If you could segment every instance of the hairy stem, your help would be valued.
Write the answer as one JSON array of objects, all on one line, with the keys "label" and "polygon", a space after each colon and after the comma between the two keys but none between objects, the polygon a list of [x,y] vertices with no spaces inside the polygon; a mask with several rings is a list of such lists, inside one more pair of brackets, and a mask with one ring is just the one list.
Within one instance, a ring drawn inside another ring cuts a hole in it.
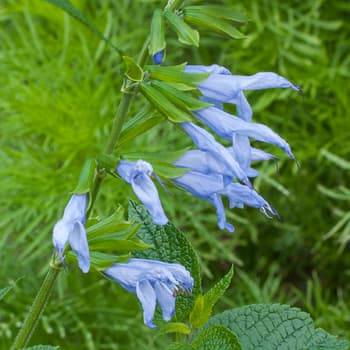
[{"label": "hairy stem", "polygon": [[16,350],[24,348],[28,343],[47,304],[51,293],[53,288],[54,283],[57,277],[60,270],[56,268],[50,266],[45,278],[35,298],[27,316],[10,350]]}]

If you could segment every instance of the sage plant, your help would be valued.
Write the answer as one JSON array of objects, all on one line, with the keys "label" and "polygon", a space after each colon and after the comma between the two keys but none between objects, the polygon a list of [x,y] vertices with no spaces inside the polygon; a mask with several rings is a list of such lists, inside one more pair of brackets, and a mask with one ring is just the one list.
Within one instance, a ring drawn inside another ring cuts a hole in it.
[{"label": "sage plant", "polygon": [[[199,47],[201,30],[234,40],[245,38],[238,28],[246,22],[246,17],[229,6],[204,4],[189,5],[184,0],[170,0],[163,9],[155,9],[147,38],[137,59],[117,48],[125,64],[125,69],[120,102],[103,153],[94,159],[86,159],[75,189],[66,188],[72,193],[62,217],[53,227],[53,240],[54,250],[48,273],[11,349],[22,349],[28,344],[48,300],[58,274],[78,266],[83,273],[95,270],[100,278],[105,278],[136,295],[142,307],[145,326],[189,336],[180,343],[171,345],[168,349],[271,349],[284,348],[303,349],[330,344],[341,346],[345,344],[321,330],[311,328],[304,313],[288,306],[265,305],[229,310],[229,314],[211,316],[213,306],[229,286],[232,276],[232,270],[206,294],[202,294],[197,257],[186,237],[171,224],[172,219],[162,203],[164,193],[171,193],[177,187],[198,199],[210,202],[215,207],[219,229],[234,232],[234,225],[227,221],[223,197],[228,198],[229,209],[249,207],[258,208],[267,218],[278,217],[278,211],[254,189],[254,179],[260,174],[254,167],[254,162],[275,159],[273,155],[251,145],[252,140],[273,145],[283,150],[292,160],[297,160],[289,144],[268,126],[253,121],[253,112],[244,91],[283,88],[300,91],[300,87],[274,72],[253,72],[248,76],[231,74],[230,69],[214,64],[207,66],[167,61],[168,33],[174,31],[181,45]],[[188,144],[192,149],[127,154],[119,141],[121,136],[131,141],[163,121],[176,125],[178,132],[188,136]],[[109,217],[95,219],[92,215],[99,191],[106,176],[124,181],[130,185],[140,203],[131,202],[127,219],[125,214],[126,208],[120,207]],[[67,0],[47,0],[87,24],[85,17]],[[134,116],[129,113],[131,102],[140,98],[144,107],[143,112]],[[237,116],[227,112],[226,104],[236,105]],[[299,330],[298,345],[292,346],[294,334],[290,329]],[[269,316],[278,320],[270,324],[264,323]]]}]

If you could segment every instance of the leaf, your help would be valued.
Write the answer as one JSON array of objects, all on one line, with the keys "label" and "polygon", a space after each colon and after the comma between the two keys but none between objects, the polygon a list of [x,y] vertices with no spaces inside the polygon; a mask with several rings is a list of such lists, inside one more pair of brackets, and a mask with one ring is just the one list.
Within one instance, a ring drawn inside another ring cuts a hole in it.
[{"label": "leaf", "polygon": [[184,64],[177,66],[166,66],[148,65],[145,69],[150,72],[150,78],[152,79],[159,80],[171,83],[179,83],[194,86],[209,77],[210,73],[187,73],[183,70],[186,64]]},{"label": "leaf", "polygon": [[194,279],[194,287],[191,296],[178,295],[176,303],[176,320],[180,321],[185,319],[193,305],[195,297],[201,292],[201,288],[199,264],[197,256],[186,236],[171,223],[164,226],[159,226],[154,224],[150,216],[144,206],[140,205],[133,201],[129,201],[129,219],[138,222],[143,222],[143,225],[136,236],[147,244],[155,246],[154,248],[143,251],[131,253],[133,257],[140,258],[158,260],[171,263],[174,262],[182,264],[191,274]]},{"label": "leaf", "polygon": [[70,0],[43,0],[61,9],[77,20],[83,24],[88,28],[101,39],[107,43],[108,44],[109,44],[120,53],[122,53],[122,50],[121,50],[117,47],[111,44],[109,40],[103,36],[99,30],[79,11],[76,7],[74,7]]},{"label": "leaf", "polygon": [[203,13],[210,16],[218,18],[221,18],[239,23],[246,23],[247,21],[247,16],[231,7],[227,6],[213,5],[202,5],[198,6],[189,6],[184,8],[184,12],[193,13]]},{"label": "leaf", "polygon": [[227,35],[234,39],[242,39],[246,36],[238,30],[230,23],[224,20],[218,19],[206,14],[202,13],[192,12],[188,10],[184,12],[184,17],[185,21],[211,30],[214,32],[224,35]]},{"label": "leaf", "polygon": [[[92,267],[99,271],[104,270],[109,267],[114,263],[123,263],[128,261],[130,257],[130,254],[120,255],[107,254],[105,253],[95,251],[91,251],[90,254],[90,262]],[[67,256],[68,258],[68,254],[71,252],[68,252]]]},{"label": "leaf", "polygon": [[148,84],[142,82],[139,86],[140,89],[143,94],[154,106],[156,108],[162,113],[171,121],[175,123],[179,123],[184,122],[193,121],[192,113],[181,110],[177,107],[170,101],[160,92],[156,89]]},{"label": "leaf", "polygon": [[233,268],[231,268],[229,272],[213,287],[203,296],[199,296],[196,301],[193,309],[190,315],[190,322],[195,328],[199,328],[203,326],[208,320],[212,313],[212,310],[214,306],[220,298],[225,292],[229,286],[231,282],[233,274]]},{"label": "leaf", "polygon": [[151,25],[150,39],[149,52],[152,56],[159,52],[163,51],[164,50],[166,46],[165,35],[165,26],[164,22],[163,11],[160,9],[156,9],[153,14]]},{"label": "leaf", "polygon": [[2,300],[6,295],[13,287],[14,286],[7,286],[7,287],[0,289],[0,300]]},{"label": "leaf", "polygon": [[197,336],[193,341],[191,345],[197,350],[243,350],[243,349],[236,335],[227,328],[219,325],[215,325],[206,329]]},{"label": "leaf", "polygon": [[297,350],[320,349],[347,350],[349,343],[345,340],[340,340],[321,329],[315,329],[311,317],[306,313],[297,308],[291,307],[289,305],[269,304],[255,304],[229,310],[215,316],[209,320],[204,329],[213,325],[221,325],[228,328],[236,334],[244,350],[257,350],[290,349]]},{"label": "leaf", "polygon": [[173,344],[169,344],[166,348],[166,350],[196,350],[193,346],[189,344],[179,343],[171,343]]},{"label": "leaf", "polygon": [[171,333],[186,334],[186,335],[190,334],[191,331],[188,325],[184,323],[176,322],[168,322],[158,328],[158,334],[161,335],[169,333]]},{"label": "leaf", "polygon": [[132,57],[127,56],[123,56],[123,59],[127,69],[125,75],[126,73],[127,78],[128,78],[133,81],[139,82],[143,80],[143,76],[144,74],[142,69],[136,62]]},{"label": "leaf", "polygon": [[89,192],[93,186],[94,176],[95,176],[96,162],[94,159],[88,159],[84,164],[79,177],[78,183],[76,187],[73,192],[73,193],[78,194],[83,194]]},{"label": "leaf", "polygon": [[34,346],[25,348],[22,350],[58,350],[61,349],[57,346],[45,345],[36,345]]},{"label": "leaf", "polygon": [[187,24],[177,15],[171,11],[165,11],[164,15],[175,32],[177,33],[179,41],[184,44],[191,45],[198,47],[199,45],[199,35],[198,31],[193,29]]},{"label": "leaf", "polygon": [[187,91],[186,93],[182,92],[170,85],[164,82],[156,81],[152,81],[151,85],[155,87],[163,94],[173,103],[178,107],[182,109],[191,111],[196,110],[200,110],[212,106],[212,104],[200,100],[192,96]]},{"label": "leaf", "polygon": [[93,241],[89,241],[89,245],[90,251],[98,251],[100,250],[104,252],[109,251],[126,251],[141,250],[148,249],[152,246],[147,245],[141,240],[137,238],[133,238],[124,240],[118,239],[109,239],[108,237],[113,235],[99,237]]}]

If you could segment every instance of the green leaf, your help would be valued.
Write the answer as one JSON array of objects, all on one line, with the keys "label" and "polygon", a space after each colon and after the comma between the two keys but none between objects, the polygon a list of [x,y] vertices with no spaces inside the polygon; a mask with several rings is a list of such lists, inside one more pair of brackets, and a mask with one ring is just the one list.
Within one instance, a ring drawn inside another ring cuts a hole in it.
[{"label": "green leaf", "polygon": [[136,236],[146,243],[154,246],[154,248],[143,251],[132,253],[133,257],[140,258],[158,260],[171,263],[174,262],[182,264],[191,274],[194,279],[194,288],[191,296],[178,295],[176,303],[176,320],[179,321],[183,320],[188,316],[189,312],[193,305],[194,300],[201,291],[200,274],[198,258],[187,237],[172,224],[170,223],[164,226],[159,226],[154,224],[150,216],[144,206],[139,205],[131,200],[129,203],[129,219],[138,222],[143,222],[143,225]]},{"label": "green leaf", "polygon": [[115,213],[110,216],[91,226],[86,229],[88,240],[103,235],[117,232],[121,232],[120,235],[121,239],[126,239],[124,238],[130,236],[124,236],[128,233],[122,231],[130,227],[134,223],[124,220],[124,209],[121,205],[116,209]]},{"label": "green leaf", "polygon": [[163,116],[156,114],[153,108],[149,105],[144,108],[132,118],[125,123],[123,127],[122,131],[117,144],[119,146],[131,140],[134,140],[135,137],[149,130],[158,124],[165,120]]},{"label": "green leaf", "polygon": [[22,350],[58,350],[61,349],[57,346],[45,345],[36,345],[34,346],[25,348]]},{"label": "green leaf", "polygon": [[115,172],[116,167],[120,159],[120,158],[110,154],[101,154],[96,157],[97,162],[99,167],[105,168],[106,169],[111,172]]},{"label": "green leaf", "polygon": [[[92,267],[99,271],[103,270],[109,267],[114,263],[123,263],[128,261],[130,257],[130,254],[120,255],[107,254],[102,252],[92,251],[90,253],[90,262]],[[74,254],[75,260],[76,258]]]},{"label": "green leaf", "polygon": [[156,81],[152,81],[151,84],[159,90],[163,94],[173,103],[178,107],[184,110],[190,110],[188,111],[199,110],[212,106],[212,104],[200,100],[192,96],[188,92],[186,93],[182,92],[170,85],[164,82]]},{"label": "green leaf", "polygon": [[236,335],[227,328],[219,325],[215,325],[206,329],[202,332],[193,340],[192,345],[196,350],[243,350],[243,349]]},{"label": "green leaf", "polygon": [[125,74],[128,78],[129,79],[133,81],[139,82],[143,80],[143,76],[144,74],[142,69],[136,62],[132,57],[127,56],[123,56],[123,59],[127,69]]},{"label": "green leaf", "polygon": [[179,41],[184,44],[191,45],[198,47],[199,45],[199,32],[193,29],[187,24],[177,15],[171,11],[165,11],[164,15],[167,20],[172,28],[177,33]]},{"label": "green leaf", "polygon": [[144,96],[161,112],[171,121],[175,123],[179,123],[184,122],[193,121],[192,113],[181,110],[177,107],[170,101],[160,92],[156,89],[148,84],[144,83],[140,83],[139,87]]},{"label": "green leaf", "polygon": [[151,25],[150,39],[149,52],[152,56],[159,52],[163,51],[164,50],[166,46],[165,35],[165,25],[164,21],[163,12],[161,9],[156,9],[153,14]]},{"label": "green leaf", "polygon": [[7,287],[0,289],[0,300],[2,300],[6,295],[13,287],[14,286],[7,286]]},{"label": "green leaf", "polygon": [[321,329],[315,329],[311,317],[306,313],[297,308],[291,307],[289,305],[269,304],[255,304],[229,310],[215,316],[210,319],[204,328],[214,325],[221,325],[228,328],[236,334],[244,350],[250,350],[289,349],[298,350],[321,349],[344,350],[348,349],[349,343],[345,340],[340,340]]},{"label": "green leaf", "polygon": [[153,65],[146,66],[146,70],[149,71],[151,79],[159,80],[171,83],[179,83],[194,86],[209,77],[210,73],[188,73],[184,72],[184,68],[186,64],[184,64],[177,66],[168,66],[168,67]]},{"label": "green leaf", "polygon": [[143,250],[148,249],[152,246],[146,244],[141,240],[137,238],[132,238],[124,240],[120,239],[110,239],[108,238],[114,235],[110,235],[106,236],[102,236],[89,242],[90,251],[98,251],[100,250],[105,252],[112,251],[126,251]]},{"label": "green leaf", "polygon": [[247,22],[247,16],[231,7],[227,6],[215,5],[203,5],[199,6],[189,6],[184,8],[184,12],[186,13],[205,14],[213,17],[220,18],[228,20],[231,20],[238,23],[242,23],[242,24]]},{"label": "green leaf", "polygon": [[121,50],[117,47],[111,44],[109,40],[103,36],[99,30],[79,11],[76,7],[74,7],[70,0],[43,0],[61,9],[77,20],[83,24],[88,28],[101,39],[107,43],[108,44],[109,44],[120,53],[122,53],[122,50]]},{"label": "green leaf", "polygon": [[171,343],[173,344],[169,344],[166,348],[166,350],[196,350],[193,346],[189,344],[179,343]]},{"label": "green leaf", "polygon": [[187,10],[184,14],[185,21],[208,29],[219,34],[227,35],[234,39],[241,39],[245,38],[245,35],[232,26],[232,24],[224,20],[213,17],[204,13],[194,12]]},{"label": "green leaf", "polygon": [[175,151],[169,151],[147,152],[135,152],[123,154],[123,158],[133,161],[140,159],[143,159],[151,163],[159,161],[159,159],[166,159],[167,162],[172,163],[179,159],[189,148],[186,148],[181,150]]},{"label": "green leaf", "polygon": [[80,174],[79,180],[77,185],[73,192],[73,193],[78,194],[82,194],[90,192],[91,188],[92,188],[95,174],[96,165],[96,161],[93,159],[87,159],[85,163]]},{"label": "green leaf", "polygon": [[208,320],[212,313],[212,310],[214,306],[220,298],[225,292],[229,286],[231,282],[233,274],[233,267],[231,267],[230,271],[213,287],[203,296],[199,296],[196,301],[193,309],[190,315],[190,322],[195,328],[199,328],[203,326]]},{"label": "green leaf", "polygon": [[186,334],[186,335],[190,334],[191,331],[188,325],[184,323],[178,322],[168,322],[158,328],[158,334],[160,335],[170,333]]}]

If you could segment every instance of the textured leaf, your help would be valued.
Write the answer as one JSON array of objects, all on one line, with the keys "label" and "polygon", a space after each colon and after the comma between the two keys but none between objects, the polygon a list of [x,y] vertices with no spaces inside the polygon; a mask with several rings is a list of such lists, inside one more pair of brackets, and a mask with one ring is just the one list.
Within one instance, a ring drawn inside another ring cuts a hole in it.
[{"label": "textured leaf", "polygon": [[[101,39],[105,41],[106,43],[110,44],[110,41],[102,35],[100,31],[72,4],[70,0],[43,0],[61,9],[77,20],[83,24],[88,28]],[[110,45],[114,48],[119,52],[123,52],[117,47],[113,45]]]},{"label": "textured leaf", "polygon": [[216,303],[225,292],[230,285],[233,274],[233,268],[231,268],[229,272],[213,287],[203,296],[200,296],[196,299],[194,307],[190,315],[190,322],[195,328],[199,328],[203,326],[208,320],[212,313],[212,309]]},{"label": "textured leaf", "polygon": [[129,201],[129,219],[138,222],[144,222],[137,235],[140,239],[146,243],[154,246],[154,248],[148,250],[137,252],[133,252],[132,255],[137,258],[152,259],[167,262],[176,262],[182,264],[191,274],[194,279],[194,288],[191,296],[178,295],[176,305],[176,320],[180,321],[187,317],[192,306],[195,298],[201,291],[199,263],[196,254],[186,236],[171,223],[164,226],[155,225],[144,206],[139,205],[133,201]]},{"label": "textured leaf", "polygon": [[215,316],[210,319],[204,328],[214,325],[221,325],[228,328],[236,334],[244,350],[262,350],[289,349],[293,350],[324,349],[344,350],[348,349],[348,342],[344,340],[340,340],[320,329],[315,329],[311,317],[306,313],[297,308],[294,308],[287,305],[271,304],[255,304],[229,310]]},{"label": "textured leaf", "polygon": [[198,47],[199,45],[199,32],[193,29],[187,24],[177,15],[171,11],[165,11],[165,16],[173,30],[177,33],[179,41],[184,44],[191,45]]},{"label": "textured leaf", "polygon": [[197,336],[193,341],[191,345],[197,350],[242,350],[241,344],[234,333],[227,328],[223,326],[214,325],[206,329]]}]

